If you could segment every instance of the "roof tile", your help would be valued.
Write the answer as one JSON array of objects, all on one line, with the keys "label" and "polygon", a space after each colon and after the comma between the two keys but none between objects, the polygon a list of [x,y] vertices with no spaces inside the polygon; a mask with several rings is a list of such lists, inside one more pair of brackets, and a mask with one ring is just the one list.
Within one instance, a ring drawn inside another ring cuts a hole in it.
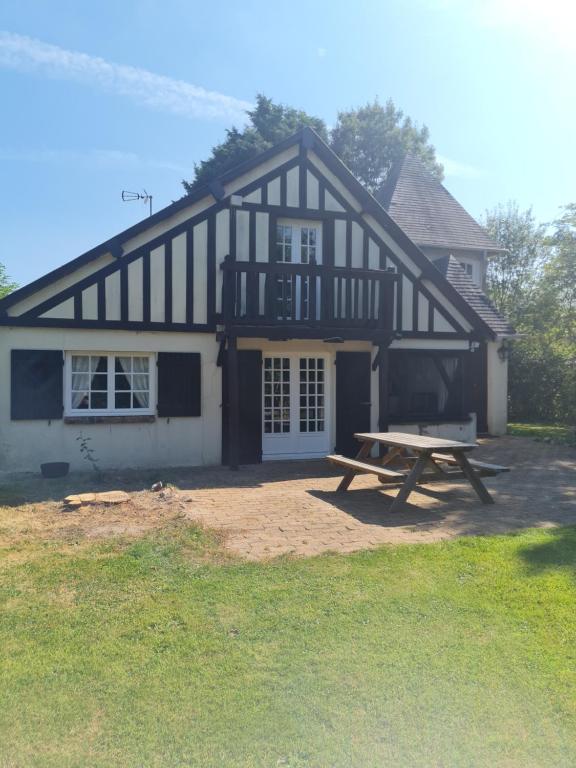
[{"label": "roof tile", "polygon": [[454,256],[450,255],[434,262],[437,268],[461,295],[476,313],[491,329],[496,335],[514,335],[515,331],[508,321],[500,314],[490,300],[469,276]]},{"label": "roof tile", "polygon": [[377,195],[377,199],[413,242],[420,246],[426,246],[499,251],[503,250],[451,195],[441,183],[428,171],[420,160],[409,153],[392,169],[384,186]]}]

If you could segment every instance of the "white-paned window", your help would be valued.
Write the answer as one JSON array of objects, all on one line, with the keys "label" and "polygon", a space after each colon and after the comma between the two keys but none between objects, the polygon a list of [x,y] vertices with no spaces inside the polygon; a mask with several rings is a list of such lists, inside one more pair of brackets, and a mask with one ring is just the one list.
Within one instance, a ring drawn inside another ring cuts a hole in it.
[{"label": "white-paned window", "polygon": [[315,223],[281,221],[276,224],[276,261],[286,263],[296,263],[309,264],[315,262],[320,264],[320,225]]},{"label": "white-paned window", "polygon": [[288,433],[290,429],[291,410],[290,405],[290,359],[286,357],[265,357],[264,362],[264,432],[269,434],[278,433]]},{"label": "white-paned window", "polygon": [[324,358],[300,358],[299,366],[300,404],[299,420],[300,424],[300,432],[323,432],[325,428],[325,405]]},{"label": "white-paned window", "polygon": [[153,355],[130,353],[90,353],[72,352],[66,354],[66,414],[71,415],[125,415],[150,414],[154,412],[154,396]]},{"label": "white-paned window", "polygon": [[287,263],[292,262],[292,244],[293,230],[291,225],[277,224],[276,231],[276,257],[277,261]]},{"label": "white-paned window", "polygon": [[300,229],[300,243],[301,263],[305,264],[316,263],[316,258],[317,240],[318,232],[317,227],[311,226],[302,226]]},{"label": "white-paned window", "polygon": [[[321,225],[316,222],[310,222],[303,220],[280,220],[276,226],[276,262],[308,265],[322,263],[321,244]],[[309,308],[310,276],[297,274],[277,276],[275,280],[276,286],[276,302],[278,319],[288,320],[309,320]],[[320,315],[320,281],[316,281],[316,290],[317,320]]]}]

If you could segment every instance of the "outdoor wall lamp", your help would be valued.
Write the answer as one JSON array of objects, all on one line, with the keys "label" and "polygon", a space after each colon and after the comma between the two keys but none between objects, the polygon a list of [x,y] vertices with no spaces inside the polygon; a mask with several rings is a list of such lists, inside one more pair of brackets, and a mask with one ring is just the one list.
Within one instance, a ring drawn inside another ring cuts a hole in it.
[{"label": "outdoor wall lamp", "polygon": [[507,339],[503,339],[501,346],[498,348],[497,352],[499,359],[503,362],[508,361],[510,354],[510,345]]}]

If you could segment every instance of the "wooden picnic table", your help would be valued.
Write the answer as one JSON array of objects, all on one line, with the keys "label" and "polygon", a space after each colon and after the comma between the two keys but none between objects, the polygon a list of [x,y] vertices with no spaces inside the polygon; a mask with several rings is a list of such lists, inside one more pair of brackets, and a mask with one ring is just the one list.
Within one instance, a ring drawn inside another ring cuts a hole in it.
[{"label": "wooden picnic table", "polygon": [[[397,511],[406,501],[418,482],[430,482],[450,479],[456,476],[466,478],[484,504],[493,504],[494,501],[481,479],[481,475],[494,475],[508,470],[509,468],[470,460],[466,454],[478,447],[476,443],[466,443],[440,438],[396,432],[356,433],[354,437],[363,444],[354,459],[336,455],[326,457],[333,463],[345,467],[347,471],[338,487],[339,492],[347,490],[357,473],[372,473],[378,476],[381,482],[402,482],[400,489],[392,504],[390,512]],[[370,455],[375,445],[381,445],[389,448],[388,452],[379,460],[369,460]],[[399,469],[391,468],[392,463],[401,465]]]}]

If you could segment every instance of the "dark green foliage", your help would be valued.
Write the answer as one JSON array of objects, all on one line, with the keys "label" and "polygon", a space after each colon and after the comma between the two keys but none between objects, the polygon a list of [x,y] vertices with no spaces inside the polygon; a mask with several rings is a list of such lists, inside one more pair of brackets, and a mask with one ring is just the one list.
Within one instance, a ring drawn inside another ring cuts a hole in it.
[{"label": "dark green foliage", "polygon": [[509,377],[510,419],[520,421],[548,421],[576,424],[576,205],[567,206],[561,218],[552,224],[553,234],[546,235],[546,225],[537,225],[530,210],[521,212],[514,202],[500,207],[486,214],[485,225],[493,238],[508,249],[507,253],[494,256],[488,266],[488,289],[498,308],[507,315],[522,336],[513,346],[510,360]]},{"label": "dark green foliage", "polygon": [[393,163],[408,152],[419,157],[428,169],[439,179],[443,179],[443,167],[436,161],[435,149],[429,142],[429,132],[427,126],[417,127],[389,98],[383,106],[377,100],[362,107],[340,112],[336,124],[331,133],[331,146],[334,151],[370,192],[375,193],[383,184]]},{"label": "dark green foliage", "polygon": [[183,185],[187,194],[206,183],[295,133],[301,126],[309,126],[328,142],[356,177],[372,192],[377,191],[385,179],[393,162],[408,152],[417,155],[438,178],[442,179],[442,167],[436,160],[434,147],[429,143],[429,132],[425,126],[418,127],[389,99],[383,107],[377,100],[357,109],[340,112],[335,126],[330,133],[323,121],[300,110],[276,103],[259,93],[254,110],[248,110],[249,123],[244,129],[232,128],[227,130],[225,140],[213,148],[211,157],[195,165],[193,181],[184,180]]},{"label": "dark green foliage", "polygon": [[18,285],[14,282],[10,280],[9,276],[7,274],[6,269],[4,265],[0,263],[0,299],[17,289]]},{"label": "dark green foliage", "polygon": [[534,313],[535,293],[547,253],[545,234],[545,226],[537,224],[531,209],[520,211],[516,202],[510,201],[505,205],[500,205],[486,213],[483,223],[488,232],[497,243],[508,250],[503,253],[493,254],[489,259],[487,267],[487,286],[493,301],[519,331],[524,327],[532,328],[535,321]]},{"label": "dark green foliage", "polygon": [[254,109],[247,112],[249,119],[248,125],[242,130],[234,127],[226,131],[226,139],[213,148],[211,157],[194,165],[194,179],[190,182],[183,180],[183,185],[187,194],[203,184],[207,183],[239,164],[252,158],[293,134],[301,127],[308,126],[312,128],[324,138],[328,138],[325,124],[321,119],[310,116],[303,111],[276,103],[259,93]]},{"label": "dark green foliage", "polygon": [[562,217],[553,223],[554,230],[548,241],[551,248],[551,256],[544,267],[540,290],[541,298],[551,313],[555,341],[563,346],[572,358],[576,357],[576,203],[565,207]]},{"label": "dark green foliage", "polygon": [[514,421],[537,422],[556,422],[576,424],[576,366],[560,351],[553,346],[547,336],[542,334],[536,334],[517,341],[512,348],[510,360],[509,377],[510,419]]}]

